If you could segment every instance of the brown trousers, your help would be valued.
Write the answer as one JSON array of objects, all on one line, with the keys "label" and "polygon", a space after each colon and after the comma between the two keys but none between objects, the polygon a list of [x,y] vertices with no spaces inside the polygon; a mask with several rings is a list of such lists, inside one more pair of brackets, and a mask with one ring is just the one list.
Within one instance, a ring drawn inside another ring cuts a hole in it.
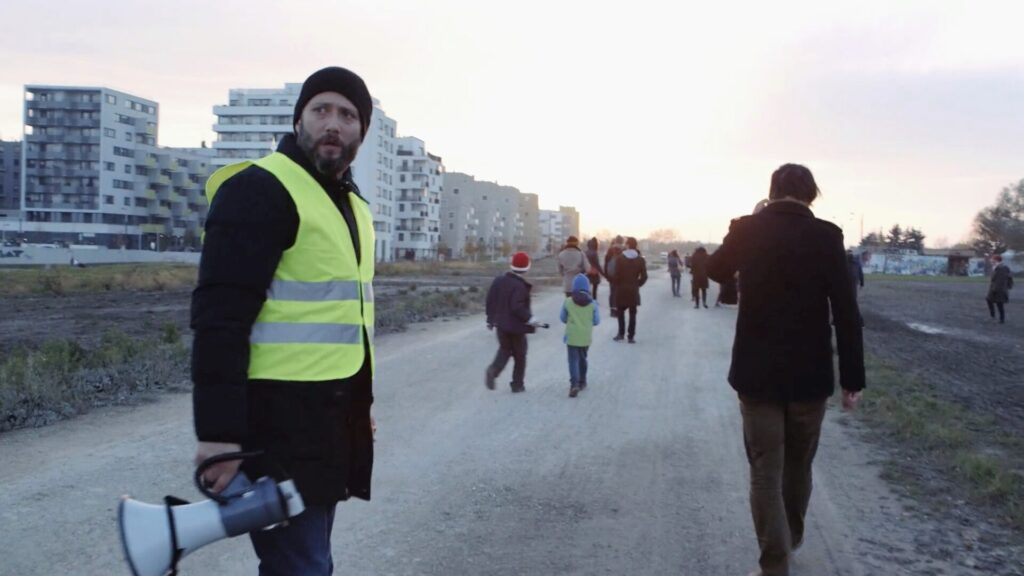
[{"label": "brown trousers", "polygon": [[812,488],[812,464],[817,448],[827,401],[800,403],[760,401],[740,396],[740,405],[743,421],[744,443],[750,470],[750,502],[753,521],[760,549],[759,563],[764,576],[787,576],[790,550],[801,543],[804,535],[804,520]]}]

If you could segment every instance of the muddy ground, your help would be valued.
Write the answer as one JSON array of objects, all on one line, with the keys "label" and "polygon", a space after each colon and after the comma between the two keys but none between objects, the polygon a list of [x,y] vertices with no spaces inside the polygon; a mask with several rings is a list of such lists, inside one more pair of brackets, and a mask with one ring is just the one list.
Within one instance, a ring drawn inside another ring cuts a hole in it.
[{"label": "muddy ground", "polygon": [[869,277],[860,299],[865,325],[865,343],[867,351],[912,373],[934,386],[937,393],[979,414],[991,415],[1008,430],[1024,431],[1024,308],[1014,299],[1007,306],[1007,324],[998,324],[989,317],[985,301],[987,286],[984,282],[948,282],[900,280],[895,281]]},{"label": "muddy ground", "polygon": [[[1011,301],[1007,308],[1007,324],[999,324],[990,318],[985,302],[987,283],[896,279],[869,277],[859,299],[865,326],[865,348],[868,353],[923,383],[938,398],[965,409],[971,416],[991,419],[995,424],[977,430],[983,450],[996,455],[1003,465],[1024,477],[1024,455],[1005,441],[1008,436],[1024,437],[1024,313],[1019,302]],[[884,458],[886,476],[892,485],[918,503],[916,514],[945,523],[952,519],[959,528],[955,533],[920,535],[917,547],[942,559],[961,546],[977,551],[977,568],[987,574],[1024,574],[1024,565],[1011,566],[1024,550],[1024,533],[1005,518],[1005,502],[972,500],[965,485],[951,472],[949,463],[928,456],[928,452],[894,441],[883,432],[862,427]]]}]

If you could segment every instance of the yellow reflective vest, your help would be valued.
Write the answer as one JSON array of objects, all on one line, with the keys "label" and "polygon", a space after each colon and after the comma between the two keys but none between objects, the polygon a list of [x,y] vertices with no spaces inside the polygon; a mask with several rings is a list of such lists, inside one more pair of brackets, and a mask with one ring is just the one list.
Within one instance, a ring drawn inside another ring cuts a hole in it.
[{"label": "yellow reflective vest", "polygon": [[306,170],[283,154],[276,152],[258,160],[230,165],[217,170],[206,182],[206,196],[211,203],[219,187],[232,176],[252,165],[265,169],[278,179],[293,199],[300,220],[294,245],[283,253],[267,293],[267,298],[252,328],[250,339],[249,379],[265,379],[291,381],[323,381],[352,377],[363,364],[368,349],[371,374],[373,369],[374,304],[372,287],[375,243],[372,216],[367,203],[354,194],[347,194],[358,228],[361,258],[358,262],[349,230],[340,211],[322,187]]}]

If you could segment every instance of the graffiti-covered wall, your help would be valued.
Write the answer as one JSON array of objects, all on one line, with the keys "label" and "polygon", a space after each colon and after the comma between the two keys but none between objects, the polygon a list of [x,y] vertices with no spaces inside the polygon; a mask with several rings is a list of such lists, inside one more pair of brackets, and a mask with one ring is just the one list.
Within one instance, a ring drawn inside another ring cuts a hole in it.
[{"label": "graffiti-covered wall", "polygon": [[952,259],[947,256],[932,256],[912,254],[862,252],[861,256],[864,273],[906,275],[924,275],[933,276],[950,274],[953,265],[952,273],[962,275],[965,271],[968,276],[984,276],[986,271],[986,260],[982,258]]}]

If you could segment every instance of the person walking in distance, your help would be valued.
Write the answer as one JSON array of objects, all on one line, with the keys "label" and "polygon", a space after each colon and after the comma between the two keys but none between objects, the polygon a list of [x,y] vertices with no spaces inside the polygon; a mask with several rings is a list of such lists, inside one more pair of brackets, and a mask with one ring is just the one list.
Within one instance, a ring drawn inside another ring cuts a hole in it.
[{"label": "person walking in distance", "polygon": [[859,290],[864,288],[864,277],[863,268],[860,257],[851,250],[847,250],[846,255],[849,274],[855,298],[859,295]]},{"label": "person walking in distance", "polygon": [[570,235],[567,239],[565,246],[561,249],[557,256],[559,273],[562,277],[563,283],[563,291],[567,297],[572,294],[572,287],[576,274],[586,274],[588,270],[587,260],[583,252],[579,247],[578,237]]},{"label": "person walking in distance", "polygon": [[996,264],[992,272],[989,289],[986,299],[991,318],[994,320],[996,316],[996,310],[998,309],[1000,325],[1005,323],[1005,305],[1008,301],[1009,290],[1013,288],[1013,278],[1007,265],[1003,263],[1003,257],[997,254],[991,257],[992,261]]},{"label": "person walking in distance", "polygon": [[827,398],[835,392],[829,311],[834,322],[843,408],[854,409],[866,384],[861,324],[846,261],[841,229],[832,223],[815,218],[809,207],[820,193],[811,172],[804,166],[786,163],[772,174],[768,204],[759,213],[733,220],[720,248],[708,260],[708,274],[716,282],[727,282],[738,270],[742,288],[728,381],[738,395],[750,478],[750,506],[760,551],[758,576],[787,576],[791,552],[800,546],[805,535],[804,520],[812,488],[812,463],[817,449]]},{"label": "person walking in distance", "polygon": [[495,390],[495,380],[503,370],[510,358],[514,361],[511,385],[511,392],[516,393],[525,391],[524,379],[526,366],[527,348],[526,334],[535,332],[536,327],[531,309],[531,295],[532,285],[523,278],[532,265],[529,256],[523,252],[518,252],[511,258],[511,270],[495,278],[492,283],[488,292],[486,302],[486,319],[488,329],[496,330],[499,347],[492,362],[485,370],[485,386],[491,390]]},{"label": "person walking in distance", "polygon": [[564,340],[567,346],[570,381],[569,397],[574,398],[587,387],[588,351],[592,341],[593,327],[599,324],[600,317],[597,305],[589,293],[589,281],[584,274],[579,274],[574,281],[572,295],[564,300],[559,319],[566,325]]},{"label": "person walking in distance", "polygon": [[699,246],[691,257],[690,265],[692,277],[691,280],[691,293],[694,304],[694,308],[699,308],[701,304],[707,309],[707,291],[709,284],[707,270],[708,253],[704,246]]},{"label": "person walking in distance", "polygon": [[615,259],[622,253],[624,242],[624,237],[616,235],[605,254],[604,261],[604,268],[605,276],[609,281],[609,307],[611,317],[618,317],[618,310],[616,306],[614,295],[615,285],[612,279],[615,269]]},{"label": "person walking in distance", "polygon": [[671,281],[671,288],[673,297],[680,297],[681,273],[683,265],[682,259],[679,255],[677,250],[674,249],[669,252],[667,259],[667,265]]},{"label": "person walking in distance", "polygon": [[586,274],[591,286],[591,292],[592,298],[596,301],[598,297],[598,286],[601,281],[601,276],[605,273],[600,264],[600,259],[598,251],[599,247],[599,243],[597,237],[592,237],[587,243],[587,248],[585,252],[588,270]]},{"label": "person walking in distance", "polygon": [[[613,262],[614,271],[611,282],[613,286],[615,305],[619,311],[618,320],[618,331],[613,340],[622,341],[625,336],[630,344],[635,343],[636,321],[637,309],[640,304],[640,289],[646,282],[648,277],[645,260],[637,247],[637,240],[630,236],[626,241],[626,248]],[[629,317],[627,332],[626,319],[627,312]]]},{"label": "person walking in distance", "polygon": [[250,539],[259,560],[259,575],[327,575],[333,572],[331,537],[337,503],[353,497],[369,500],[373,457],[373,289],[375,240],[371,210],[352,180],[351,166],[366,135],[373,109],[372,99],[362,79],[350,70],[331,66],[313,73],[302,85],[293,113],[293,133],[282,138],[274,154],[222,168],[209,177],[205,187],[210,204],[196,286],[191,301],[193,406],[197,464],[213,456],[241,450],[262,452],[262,457],[243,462],[227,460],[208,467],[201,480],[214,492],[221,492],[241,468],[249,478],[291,476],[304,501],[306,511],[273,529],[251,532]]}]

